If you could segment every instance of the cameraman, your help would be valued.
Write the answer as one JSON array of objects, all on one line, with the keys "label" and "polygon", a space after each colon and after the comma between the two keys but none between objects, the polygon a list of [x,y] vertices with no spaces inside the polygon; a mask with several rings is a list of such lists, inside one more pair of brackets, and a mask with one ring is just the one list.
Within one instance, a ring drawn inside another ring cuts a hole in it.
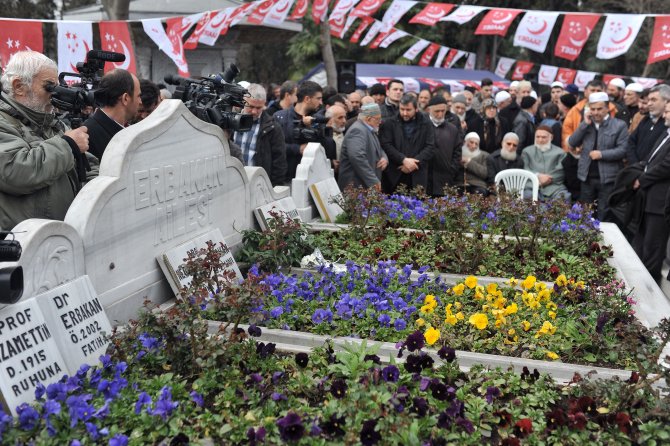
[{"label": "cameraman", "polygon": [[295,126],[295,121],[300,121],[300,127],[307,128],[311,127],[313,118],[310,115],[319,109],[322,104],[323,91],[320,85],[312,81],[305,81],[299,87],[297,93],[297,99],[298,101],[294,107],[279,111],[272,115],[282,128],[286,145],[287,171],[286,179],[289,183],[295,176],[297,167],[300,162],[307,143],[298,144],[293,137],[293,130]]},{"label": "cameraman", "polygon": [[85,121],[83,125],[88,128],[88,132],[90,136],[90,152],[100,160],[111,138],[136,118],[138,108],[142,105],[140,83],[136,76],[123,69],[114,69],[103,76],[95,93],[95,101],[99,107],[92,116]]},{"label": "cameraman", "polygon": [[58,83],[57,64],[39,52],[21,51],[12,55],[0,80],[2,87],[0,98],[0,163],[3,167],[0,176],[0,227],[6,230],[29,218],[39,218],[63,220],[69,206],[86,178],[85,163],[85,154],[88,149],[88,136],[86,127],[69,130],[56,118],[51,101],[52,90]]}]

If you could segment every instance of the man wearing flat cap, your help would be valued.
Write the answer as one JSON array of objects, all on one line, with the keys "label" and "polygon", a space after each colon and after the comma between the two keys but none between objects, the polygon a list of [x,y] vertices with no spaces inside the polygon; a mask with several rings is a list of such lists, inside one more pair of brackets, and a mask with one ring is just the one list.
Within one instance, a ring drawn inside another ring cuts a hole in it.
[{"label": "man wearing flat cap", "polygon": [[388,165],[388,159],[381,147],[377,135],[381,121],[381,111],[379,105],[375,103],[367,103],[362,105],[357,120],[347,131],[343,141],[341,150],[338,182],[341,190],[350,186],[368,188],[375,188],[381,192],[381,184],[382,172]]},{"label": "man wearing flat cap", "polygon": [[454,186],[458,183],[457,178],[460,167],[461,155],[461,148],[463,144],[462,132],[454,125],[446,121],[445,117],[448,112],[448,105],[446,99],[441,95],[430,98],[427,109],[431,123],[434,127],[435,139],[435,149],[434,156],[428,167],[428,176],[427,193],[432,196],[443,196],[445,186]]},{"label": "man wearing flat cap", "polygon": [[610,219],[608,203],[608,199],[613,189],[616,176],[623,167],[623,160],[626,155],[626,147],[628,140],[627,126],[625,122],[609,115],[609,98],[606,92],[595,92],[588,95],[589,109],[584,114],[584,118],[575,131],[568,139],[568,144],[572,147],[582,146],[582,150],[578,165],[578,177],[581,182],[580,198],[583,203],[597,203],[597,218],[602,221]]}]

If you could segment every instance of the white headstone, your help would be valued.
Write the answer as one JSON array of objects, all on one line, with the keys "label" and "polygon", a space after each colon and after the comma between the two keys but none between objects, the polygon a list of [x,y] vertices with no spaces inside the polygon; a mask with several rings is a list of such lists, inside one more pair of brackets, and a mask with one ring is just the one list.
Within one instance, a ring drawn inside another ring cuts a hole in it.
[{"label": "white headstone", "polygon": [[292,197],[287,197],[259,207],[255,211],[255,216],[258,223],[262,230],[270,229],[267,223],[267,219],[273,219],[271,212],[275,212],[282,213],[285,218],[296,219],[302,221]]},{"label": "white headstone", "polygon": [[275,186],[273,189],[268,175],[264,168],[245,166],[245,171],[248,177],[250,194],[250,206],[252,211],[251,222],[255,217],[255,210],[258,208],[290,196],[290,188],[287,186]]},{"label": "white headstone", "polygon": [[70,374],[74,374],[82,364],[96,365],[99,361],[99,357],[104,354],[109,342],[108,338],[112,331],[111,325],[88,276],[83,276],[73,281],[55,288],[35,297],[44,317],[69,370]]},{"label": "white headstone", "polygon": [[222,253],[221,262],[226,270],[230,270],[235,273],[235,277],[239,280],[244,279],[234,259],[230,249],[223,237],[220,230],[214,229],[196,238],[167,251],[163,255],[156,257],[170,284],[175,295],[179,293],[180,289],[185,286],[189,286],[193,277],[186,274],[182,266],[190,253],[194,255],[202,248],[206,248],[208,240],[213,242],[216,250]]},{"label": "white headstone", "polygon": [[68,371],[51,332],[35,299],[31,299],[0,309],[0,392],[7,407],[13,415],[17,415],[15,409],[17,405],[32,402],[35,398],[34,391],[39,382],[45,386],[57,381]]},{"label": "white headstone", "polygon": [[306,148],[302,156],[301,162],[297,167],[296,176],[292,181],[291,194],[297,207],[299,213],[303,221],[307,222],[311,221],[316,217],[317,213],[309,192],[309,186],[335,176],[330,164],[324,149],[319,143],[309,143]]},{"label": "white headstone", "polygon": [[86,257],[86,271],[111,321],[125,321],[136,316],[146,297],[156,303],[164,302],[173,295],[155,258],[171,248],[216,228],[220,229],[227,242],[235,249],[241,241],[239,230],[252,226],[252,213],[247,176],[241,163],[231,156],[222,129],[197,118],[178,100],[166,100],[144,120],[117,133],[110,142],[101,161],[99,176],[85,186],[76,197],[64,219],[79,232],[84,244]]},{"label": "white headstone", "polygon": [[313,184],[309,187],[311,195],[322,219],[326,222],[331,223],[335,223],[336,217],[344,212],[344,211],[337,203],[333,201],[335,197],[341,196],[341,191],[334,177],[331,177],[327,179]]}]

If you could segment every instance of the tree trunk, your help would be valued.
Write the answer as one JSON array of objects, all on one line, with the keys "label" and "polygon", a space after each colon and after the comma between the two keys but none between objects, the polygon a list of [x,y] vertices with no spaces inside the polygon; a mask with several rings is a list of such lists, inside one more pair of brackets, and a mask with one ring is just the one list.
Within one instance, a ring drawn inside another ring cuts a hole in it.
[{"label": "tree trunk", "polygon": [[129,4],[130,0],[102,0],[102,4],[108,16],[109,20],[129,20]]},{"label": "tree trunk", "polygon": [[337,72],[334,54],[332,48],[330,30],[329,24],[325,20],[320,23],[320,44],[323,62],[325,67],[328,85],[337,88]]}]

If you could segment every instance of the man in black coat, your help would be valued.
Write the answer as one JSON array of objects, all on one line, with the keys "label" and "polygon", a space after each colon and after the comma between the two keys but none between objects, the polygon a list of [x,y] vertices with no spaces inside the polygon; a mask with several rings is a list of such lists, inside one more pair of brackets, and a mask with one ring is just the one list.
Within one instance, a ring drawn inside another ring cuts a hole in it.
[{"label": "man in black coat", "polygon": [[89,153],[101,159],[108,144],[114,135],[135,119],[139,108],[142,104],[140,94],[141,94],[140,83],[136,76],[123,69],[114,69],[103,76],[98,88],[95,92],[95,100],[99,108],[82,125],[88,128],[89,140]]},{"label": "man in black coat", "polygon": [[427,193],[433,196],[443,196],[445,186],[455,186],[461,164],[461,151],[463,143],[463,136],[459,128],[446,121],[445,117],[448,112],[448,105],[446,99],[441,95],[430,98],[427,109],[435,133],[435,151],[433,159],[429,162]]},{"label": "man in black coat", "polygon": [[670,86],[662,84],[654,87],[648,92],[647,101],[649,114],[642,119],[634,131],[630,134],[626,150],[626,157],[629,165],[636,163],[645,159],[650,152],[654,144],[660,137],[666,133],[667,128],[665,124],[663,115],[668,98],[670,98]]},{"label": "man in black coat", "polygon": [[502,147],[492,153],[487,160],[488,174],[488,183],[494,183],[495,177],[501,171],[514,168],[517,169],[523,169],[524,165],[523,161],[517,152],[519,140],[518,136],[512,132],[508,132],[503,137],[501,144]]},{"label": "man in black coat", "polygon": [[[670,228],[664,220],[664,210],[666,197],[670,189],[670,129],[654,144],[650,153],[645,160],[645,166],[644,171],[634,183],[633,188],[644,193],[644,211],[641,225],[633,240],[633,247],[649,272],[656,281],[661,280],[661,271],[666,252],[666,247],[670,233]],[[666,126],[670,127],[670,103],[666,103],[664,117]]]},{"label": "man in black coat", "polygon": [[521,153],[526,147],[534,144],[535,124],[535,116],[538,106],[538,101],[529,95],[522,98],[520,105],[522,110],[517,115],[513,122],[513,130],[519,138],[519,143],[518,152]]},{"label": "man in black coat", "polygon": [[273,186],[284,184],[286,180],[286,170],[287,166],[284,135],[278,123],[264,111],[266,99],[266,91],[260,84],[250,84],[248,88],[249,95],[246,99],[246,104],[242,113],[249,114],[253,117],[252,129],[246,132],[235,132],[234,141],[241,149],[245,166],[263,167],[267,172]]},{"label": "man in black coat", "polygon": [[434,129],[427,115],[418,111],[417,99],[413,95],[405,94],[400,100],[398,116],[383,121],[380,131],[380,140],[382,147],[389,159],[389,166],[384,172],[382,186],[386,193],[393,193],[399,184],[404,184],[410,188],[421,186],[426,190],[428,179],[428,163],[432,159],[434,151]]}]

